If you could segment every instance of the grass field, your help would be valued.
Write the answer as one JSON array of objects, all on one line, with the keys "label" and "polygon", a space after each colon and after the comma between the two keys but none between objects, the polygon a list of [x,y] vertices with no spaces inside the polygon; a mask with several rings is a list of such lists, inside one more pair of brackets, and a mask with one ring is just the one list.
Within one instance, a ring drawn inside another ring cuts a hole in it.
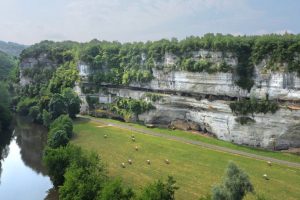
[{"label": "grass field", "polygon": [[[103,160],[107,165],[110,175],[114,177],[119,176],[123,177],[125,183],[139,189],[146,184],[158,178],[165,178],[169,175],[174,176],[180,189],[177,192],[176,197],[183,200],[196,199],[210,192],[212,186],[220,182],[229,161],[233,161],[248,173],[257,193],[262,194],[268,199],[299,199],[300,195],[300,169],[292,168],[274,164],[270,167],[265,162],[231,154],[215,151],[184,143],[132,132],[127,130],[114,127],[109,127],[102,124],[85,120],[76,122],[74,128],[76,134],[72,143],[76,144],[86,149],[95,151],[100,154]],[[267,173],[271,180],[263,180],[262,175]],[[136,142],[131,141],[131,134],[135,134]],[[133,163],[131,166],[127,164],[127,159],[132,159]],[[164,159],[170,159],[170,165],[165,164]],[[126,169],[120,166],[122,162],[126,163]],[[249,195],[246,199],[254,199],[254,195]],[[147,165],[146,160],[151,160],[151,165]],[[135,151],[135,146],[139,146],[139,151]],[[178,131],[178,135],[185,133]],[[105,133],[109,138],[104,138]],[[195,137],[193,134],[187,137]]]}]

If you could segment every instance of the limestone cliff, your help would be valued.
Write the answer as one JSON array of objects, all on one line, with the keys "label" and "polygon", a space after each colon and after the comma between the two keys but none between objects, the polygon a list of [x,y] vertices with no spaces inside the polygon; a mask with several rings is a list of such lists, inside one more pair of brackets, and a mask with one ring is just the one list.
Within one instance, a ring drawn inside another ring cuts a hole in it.
[{"label": "limestone cliff", "polygon": [[[109,103],[114,100],[110,96],[115,96],[139,99],[147,99],[145,95],[148,91],[161,95],[162,99],[153,103],[156,109],[138,116],[140,120],[146,123],[168,125],[177,120],[197,123],[201,130],[213,134],[220,139],[236,143],[267,148],[286,149],[290,147],[300,147],[300,110],[294,109],[289,109],[289,104],[300,100],[300,80],[296,73],[278,72],[273,72],[264,70],[266,60],[255,66],[254,85],[250,91],[245,90],[239,87],[235,83],[235,75],[232,73],[214,73],[212,74],[205,72],[198,73],[172,69],[172,67],[168,67],[176,64],[176,57],[166,53],[163,65],[167,67],[163,69],[153,69],[153,79],[149,82],[144,83],[138,82],[131,83],[125,88],[121,86],[116,87],[109,84],[103,84],[107,89],[105,93],[101,92],[93,94],[99,97],[100,103]],[[242,97],[252,97],[263,99],[267,97],[283,102],[281,108],[274,114],[269,113],[265,114],[255,114],[251,117],[252,121],[246,124],[239,123],[239,116],[234,115],[229,106],[230,100],[236,99]],[[209,53],[215,64],[225,59],[233,67],[237,65],[237,60],[231,55],[227,57],[222,57],[220,52],[215,52],[201,51],[194,54],[195,58],[204,53]],[[87,76],[89,66],[80,64],[78,68],[82,75]],[[90,85],[87,81],[83,85]],[[284,102],[290,102],[286,105]]]},{"label": "limestone cliff", "polygon": [[[184,126],[186,130],[190,128],[196,129],[213,134],[220,139],[240,144],[269,148],[286,149],[290,147],[300,147],[300,111],[297,103],[300,99],[300,80],[296,73],[281,71],[279,70],[275,72],[267,69],[268,60],[264,59],[261,63],[255,65],[253,78],[254,84],[250,91],[240,88],[236,83],[237,75],[233,72],[216,72],[212,73],[204,72],[190,72],[178,69],[178,57],[170,53],[166,53],[162,62],[154,62],[156,67],[152,68],[153,79],[148,82],[130,82],[126,87],[123,85],[114,85],[104,82],[99,85],[96,85],[88,81],[88,76],[94,73],[90,66],[82,61],[78,62],[78,68],[81,78],[81,82],[76,85],[75,89],[79,94],[83,101],[81,112],[88,112],[88,105],[85,99],[86,95],[90,95],[98,98],[100,103],[111,103],[116,96],[125,97],[150,101],[146,94],[150,92],[162,96],[158,101],[152,102],[156,109],[150,111],[139,115],[138,119],[147,123],[169,126]],[[256,114],[248,117],[251,119],[248,123],[242,125],[239,121],[240,117],[247,117],[249,116],[237,116],[230,110],[229,103],[234,100],[244,97],[253,97],[261,99],[267,98],[280,101],[280,108],[276,113]],[[205,58],[217,68],[223,61],[234,70],[238,64],[238,60],[234,54],[215,51],[199,50],[201,51],[193,51],[192,58],[196,60]],[[36,58],[26,58],[21,61],[21,84],[25,85],[31,82],[31,78],[24,74],[27,68],[33,68],[41,65],[45,68],[53,69],[57,67],[56,63],[48,59],[46,55],[42,54]],[[87,92],[85,94],[81,91],[81,87],[91,88],[106,88],[98,92]],[[105,66],[102,69],[107,70]],[[140,57],[144,58],[145,54]]]}]

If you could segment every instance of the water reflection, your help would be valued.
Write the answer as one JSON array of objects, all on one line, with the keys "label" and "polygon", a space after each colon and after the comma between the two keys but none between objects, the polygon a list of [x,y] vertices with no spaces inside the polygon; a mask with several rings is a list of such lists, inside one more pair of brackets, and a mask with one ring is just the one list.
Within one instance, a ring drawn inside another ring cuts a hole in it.
[{"label": "water reflection", "polygon": [[[48,190],[53,187],[51,182],[42,163],[42,155],[43,149],[46,143],[47,135],[47,131],[41,126],[33,124],[22,118],[16,117],[13,123],[13,129],[10,133],[2,134],[0,136],[0,157],[1,155],[0,166],[1,171],[0,180],[0,199],[11,200],[23,200],[44,199],[46,195],[48,195]],[[52,199],[58,199],[54,192],[54,196]]]}]

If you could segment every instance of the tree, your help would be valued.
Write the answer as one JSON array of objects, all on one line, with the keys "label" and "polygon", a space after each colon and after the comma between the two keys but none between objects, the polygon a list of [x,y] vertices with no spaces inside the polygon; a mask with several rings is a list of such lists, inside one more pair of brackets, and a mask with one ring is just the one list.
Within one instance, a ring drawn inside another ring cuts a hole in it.
[{"label": "tree", "polygon": [[66,146],[68,144],[69,140],[69,139],[65,130],[59,130],[55,129],[55,131],[50,134],[49,134],[47,143],[50,148],[57,148],[61,146]]},{"label": "tree", "polygon": [[53,121],[50,126],[50,132],[55,129],[56,130],[64,130],[67,134],[68,138],[71,138],[73,133],[73,123],[69,116],[67,115],[61,115]]},{"label": "tree", "polygon": [[67,107],[64,100],[63,96],[59,94],[54,94],[51,99],[49,103],[49,111],[51,115],[52,119],[55,119],[61,115],[67,113]]},{"label": "tree", "polygon": [[176,187],[178,186],[175,186],[176,181],[172,178],[174,177],[169,176],[167,181],[168,182],[164,183],[160,180],[159,180],[154,183],[149,185],[143,190],[141,195],[139,198],[139,200],[174,200],[175,198],[175,191],[180,188]]},{"label": "tree", "polygon": [[250,192],[254,192],[254,189],[252,183],[251,183],[247,174],[236,166],[234,163],[229,163],[226,173],[226,174],[223,180],[222,184],[219,185],[214,187],[212,191],[212,199],[215,200],[242,200],[246,193]]},{"label": "tree", "polygon": [[97,155],[93,153],[83,154],[75,160],[73,161],[71,165],[67,170],[65,174],[65,180],[64,184],[60,187],[59,192],[59,199],[64,200],[94,200],[97,196],[104,186],[107,180],[106,171],[104,167],[100,161],[100,159]]},{"label": "tree", "polygon": [[44,152],[43,161],[44,162],[54,186],[57,187],[63,184],[65,179],[64,176],[66,169],[70,166],[73,161],[79,159],[76,157],[80,157],[82,155],[82,151],[79,147],[71,146],[73,145],[68,145],[65,147],[60,147],[55,149],[47,147]]},{"label": "tree", "polygon": [[80,111],[80,105],[81,101],[77,94],[70,88],[66,88],[62,90],[62,95],[66,103],[68,113],[71,118],[75,118],[76,116]]},{"label": "tree", "polygon": [[116,179],[107,183],[99,194],[97,198],[97,200],[128,200],[133,199],[134,195],[134,193],[132,189],[130,188],[124,188],[120,179]]}]

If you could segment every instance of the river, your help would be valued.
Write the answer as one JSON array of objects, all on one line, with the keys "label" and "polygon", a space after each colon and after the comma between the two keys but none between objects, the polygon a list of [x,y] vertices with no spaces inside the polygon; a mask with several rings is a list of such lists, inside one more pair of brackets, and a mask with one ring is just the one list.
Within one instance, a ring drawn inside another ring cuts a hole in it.
[{"label": "river", "polygon": [[45,146],[47,138],[47,130],[43,127],[39,125],[31,123],[31,122],[24,118],[19,117],[15,117],[13,121],[11,130],[0,134],[0,200],[41,200],[45,199],[50,200],[58,200],[56,191],[52,189],[53,186],[45,168],[42,163],[42,157],[43,149]]}]

